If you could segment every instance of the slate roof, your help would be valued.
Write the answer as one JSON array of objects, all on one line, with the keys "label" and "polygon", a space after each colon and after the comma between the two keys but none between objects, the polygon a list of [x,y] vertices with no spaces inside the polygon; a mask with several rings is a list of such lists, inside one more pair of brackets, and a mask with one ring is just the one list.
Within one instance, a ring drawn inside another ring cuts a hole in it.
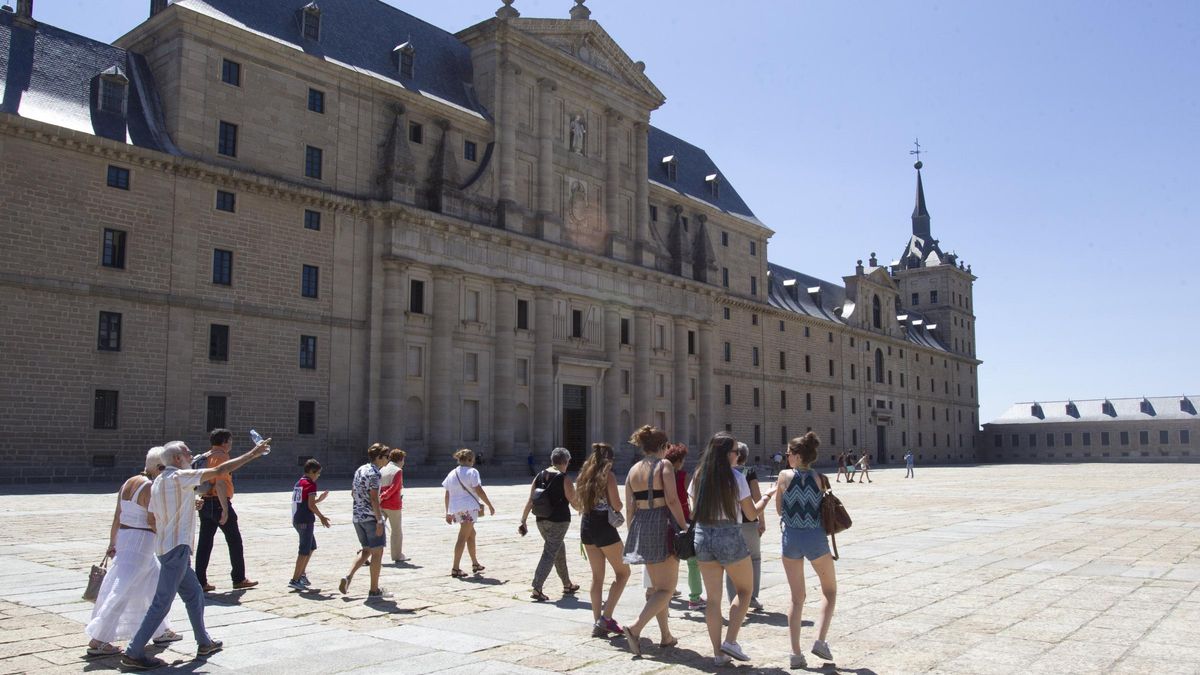
[{"label": "slate roof", "polygon": [[[753,213],[730,183],[725,175],[721,173],[706,151],[651,125],[648,136],[648,178],[665,187],[707,203],[725,212],[757,220]],[[674,155],[677,169],[675,181],[670,181],[662,160],[669,155]],[[712,196],[706,177],[713,174],[718,174],[720,183],[717,197]]]},{"label": "slate roof", "polygon": [[[377,76],[409,89],[486,117],[488,113],[476,100],[473,89],[473,68],[469,47],[452,34],[378,0],[317,0],[320,8],[320,40],[314,41],[303,37],[299,11],[313,0],[176,0],[175,6],[188,9],[290,45],[313,56],[338,63],[342,66]],[[413,78],[401,78],[392,53],[395,47],[409,41],[415,50]]]},{"label": "slate roof", "polygon": [[[852,302],[848,307],[845,287],[772,263],[768,263],[768,304],[777,308],[840,324],[846,324],[845,317],[850,316],[854,309]],[[908,319],[903,328],[905,340],[915,344],[940,351],[949,351],[930,331],[912,324],[916,319],[928,324],[928,318],[919,312],[906,310]],[[820,303],[808,292],[810,288],[819,288]],[[844,316],[837,311],[845,307],[849,312]],[[794,280],[794,284],[784,283]]]},{"label": "slate roof", "polygon": [[[1197,420],[1197,402],[1200,397],[1194,396],[1101,399],[1031,402],[1016,403],[989,424],[1035,424],[1127,421],[1131,422],[1157,420]],[[1068,404],[1073,406],[1072,413],[1068,412]]]},{"label": "slate roof", "polygon": [[[33,30],[21,25],[14,26],[14,14],[0,11],[0,111],[78,131],[164,152],[179,154],[166,132],[151,73],[143,56],[39,22]],[[117,67],[129,78],[126,117],[97,111],[94,104],[96,80],[99,73]]]}]

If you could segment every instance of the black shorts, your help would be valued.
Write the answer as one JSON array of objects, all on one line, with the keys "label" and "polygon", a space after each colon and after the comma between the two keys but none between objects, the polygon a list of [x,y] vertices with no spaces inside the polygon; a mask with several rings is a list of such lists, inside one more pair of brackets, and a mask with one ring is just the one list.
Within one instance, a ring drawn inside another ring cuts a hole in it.
[{"label": "black shorts", "polygon": [[583,544],[602,548],[621,542],[620,535],[616,528],[611,525],[608,520],[608,512],[604,510],[591,510],[581,518],[581,524],[580,539]]}]

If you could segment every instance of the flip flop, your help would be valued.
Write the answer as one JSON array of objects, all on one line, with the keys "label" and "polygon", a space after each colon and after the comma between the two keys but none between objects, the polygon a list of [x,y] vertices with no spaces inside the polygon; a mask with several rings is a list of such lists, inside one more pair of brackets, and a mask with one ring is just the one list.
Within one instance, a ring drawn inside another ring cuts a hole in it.
[{"label": "flip flop", "polygon": [[641,652],[639,638],[633,634],[629,627],[625,627],[623,631],[628,643],[630,650],[635,657],[641,657]]},{"label": "flip flop", "polygon": [[121,654],[122,650],[108,643],[106,643],[98,647],[88,647],[86,653],[87,657],[100,657],[113,656]]}]

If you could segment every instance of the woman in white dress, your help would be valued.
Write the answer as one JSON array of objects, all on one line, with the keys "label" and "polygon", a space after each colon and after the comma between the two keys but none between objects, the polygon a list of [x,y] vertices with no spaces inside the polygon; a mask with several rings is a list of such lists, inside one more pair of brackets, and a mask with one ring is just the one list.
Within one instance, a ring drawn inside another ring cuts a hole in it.
[{"label": "woman in white dress", "polygon": [[449,472],[442,484],[445,490],[445,519],[447,524],[458,523],[459,531],[454,550],[454,557],[451,576],[457,578],[464,578],[470,575],[459,569],[464,547],[472,560],[472,572],[478,574],[486,569],[477,559],[476,552],[474,523],[478,518],[483,516],[485,504],[493,516],[496,512],[482,486],[479,472],[474,468],[475,456],[472,450],[463,448],[453,454],[458,466]]},{"label": "woman in white dress", "polygon": [[[160,564],[155,555],[154,519],[147,509],[151,494],[150,485],[163,468],[161,461],[162,447],[153,447],[147,454],[144,472],[129,478],[120,489],[111,529],[108,555],[113,557],[113,563],[102,583],[91,618],[84,631],[91,638],[87,651],[87,656],[105,656],[121,654],[112,642],[131,638],[145,617],[158,583]],[[154,640],[155,644],[166,644],[182,638],[171,630],[165,618]]]}]

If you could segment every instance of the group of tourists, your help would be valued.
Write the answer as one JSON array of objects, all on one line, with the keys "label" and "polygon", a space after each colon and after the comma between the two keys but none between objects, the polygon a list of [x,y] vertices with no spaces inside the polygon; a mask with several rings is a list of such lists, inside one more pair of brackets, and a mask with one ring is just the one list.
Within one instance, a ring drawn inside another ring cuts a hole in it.
[{"label": "group of tourists", "polygon": [[[531,581],[531,600],[549,601],[544,584],[553,568],[567,596],[581,590],[570,578],[565,542],[574,510],[581,515],[579,535],[591,572],[590,594],[594,637],[624,636],[633,655],[642,654],[641,634],[652,621],[658,624],[660,649],[669,649],[679,642],[670,631],[668,606],[675,593],[681,566],[675,540],[686,536],[694,542],[694,555],[687,556],[688,609],[704,611],[715,665],[750,659],[736,639],[749,609],[763,610],[758,597],[762,570],[761,537],[766,527],[765,510],[772,501],[783,532],[781,559],[792,594],[788,618],[792,667],[805,667],[805,657],[799,641],[805,589],[803,560],[808,559],[821,582],[823,599],[813,654],[832,661],[826,638],[837,594],[834,567],[819,512],[829,481],[812,469],[820,440],[811,431],[787,444],[787,469],[780,472],[776,484],[763,492],[755,468],[747,466],[748,448],[726,432],[712,436],[690,478],[684,468],[689,449],[652,426],[642,426],[629,439],[642,453],[625,477],[623,496],[614,473],[614,450],[608,443],[594,443],[575,480],[568,474],[571,452],[555,447],[546,468],[535,472],[517,531],[526,536],[531,515],[544,544]],[[165,619],[176,592],[184,600],[201,657],[222,648],[204,629],[204,593],[214,589],[205,576],[214,533],[220,528],[229,544],[233,589],[246,589],[258,584],[246,578],[230,473],[269,451],[269,439],[231,460],[232,434],[223,428],[210,433],[211,452],[196,459],[180,440],[149,450],[143,472],[127,480],[118,493],[108,551],[115,563],[102,584],[88,632],[88,656],[122,655],[122,666],[131,670],[159,667],[163,662],[144,653],[147,642],[163,645],[182,639]],[[368,601],[393,597],[378,583],[390,529],[392,563],[405,564],[401,515],[405,451],[376,443],[367,450],[367,462],[355,471],[351,487],[353,524],[360,548],[337,588],[345,595],[360,567],[369,569]],[[458,525],[450,576],[461,579],[486,570],[476,553],[476,520],[496,511],[483,486],[474,451],[464,448],[454,453],[456,464],[443,481],[446,524]],[[317,489],[323,466],[309,458],[292,492],[292,521],[300,542],[289,587],[302,592],[311,589],[306,570],[316,547],[315,525],[331,526],[320,505],[329,494]],[[614,615],[630,577],[632,565],[644,565],[645,601],[634,622],[621,626]],[[190,554],[198,519],[201,535],[193,571]],[[728,624],[724,626],[722,594],[729,596]],[[461,567],[464,550],[471,559],[470,574]],[[129,640],[123,653],[112,643]],[[613,573],[605,596],[607,570]]]}]

